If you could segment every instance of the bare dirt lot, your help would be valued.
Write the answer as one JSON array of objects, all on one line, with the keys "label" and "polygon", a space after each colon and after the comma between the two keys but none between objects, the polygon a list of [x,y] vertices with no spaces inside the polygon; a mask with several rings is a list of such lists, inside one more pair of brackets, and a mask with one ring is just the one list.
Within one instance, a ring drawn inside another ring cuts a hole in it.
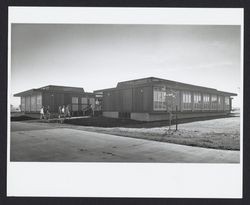
[{"label": "bare dirt lot", "polygon": [[232,117],[216,119],[186,123],[178,125],[178,131],[174,131],[175,127],[173,125],[170,131],[168,126],[148,128],[115,127],[111,128],[83,126],[84,130],[116,135],[127,137],[131,137],[136,138],[152,140],[171,143],[202,147],[219,149],[230,150],[240,150],[240,117],[236,116],[237,117]]},{"label": "bare dirt lot", "polygon": [[[95,117],[78,117],[64,120],[64,126],[73,127],[76,129],[94,132],[103,133],[119,136],[151,140],[193,146],[226,150],[240,150],[240,120],[239,113],[233,113],[229,116],[216,119],[212,118],[192,119],[185,119],[179,120],[178,130],[176,132],[173,124],[170,131],[169,129],[167,121],[150,122],[141,122],[128,119],[118,119],[106,118],[101,116]],[[52,121],[42,120],[30,120],[25,122],[30,123],[41,122],[57,128],[59,120],[50,120]],[[55,122],[53,123],[46,123],[48,122]]]}]

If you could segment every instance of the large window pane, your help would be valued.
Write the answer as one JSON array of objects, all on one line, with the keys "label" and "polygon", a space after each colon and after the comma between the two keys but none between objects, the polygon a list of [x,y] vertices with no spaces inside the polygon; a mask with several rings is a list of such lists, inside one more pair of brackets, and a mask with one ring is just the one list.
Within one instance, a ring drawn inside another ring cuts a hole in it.
[{"label": "large window pane", "polygon": [[25,97],[21,97],[21,111],[24,112],[25,110]]},{"label": "large window pane", "polygon": [[210,109],[210,98],[209,94],[203,94],[203,109],[208,110]]},{"label": "large window pane", "polygon": [[201,99],[201,94],[199,93],[194,93],[194,109],[201,109],[201,104],[202,106]]},{"label": "large window pane", "polygon": [[36,102],[37,106],[37,108],[36,106],[37,111],[41,111],[40,110],[42,106],[42,95],[40,94],[38,95],[37,96]]},{"label": "large window pane", "polygon": [[78,111],[78,97],[72,97],[72,111]]},{"label": "large window pane", "polygon": [[183,105],[183,109],[186,110],[191,110],[191,92],[187,91],[185,91],[182,93]]},{"label": "large window pane", "polygon": [[36,111],[36,95],[32,95],[31,98],[31,111],[34,112]]},{"label": "large window pane", "polygon": [[166,110],[166,91],[165,87],[154,87],[154,91],[152,92],[154,92],[153,97],[154,97],[153,102],[153,106],[154,110]]}]

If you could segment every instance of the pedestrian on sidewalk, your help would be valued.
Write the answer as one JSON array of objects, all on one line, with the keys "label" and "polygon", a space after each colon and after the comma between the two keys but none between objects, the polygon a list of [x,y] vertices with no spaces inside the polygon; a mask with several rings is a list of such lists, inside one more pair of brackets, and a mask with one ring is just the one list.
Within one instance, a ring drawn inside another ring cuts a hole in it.
[{"label": "pedestrian on sidewalk", "polygon": [[60,120],[62,113],[62,108],[63,107],[59,106],[58,111],[58,117]]},{"label": "pedestrian on sidewalk", "polygon": [[62,113],[61,111],[62,114],[62,117],[65,117],[65,105],[63,105],[62,109]]},{"label": "pedestrian on sidewalk", "polygon": [[69,118],[71,117],[70,111],[70,108],[68,104],[66,107],[66,117],[70,117]]},{"label": "pedestrian on sidewalk", "polygon": [[48,104],[46,111],[46,115],[47,119],[50,119],[51,114],[50,113],[50,106]]},{"label": "pedestrian on sidewalk", "polygon": [[40,119],[44,119],[45,118],[44,113],[44,106],[42,106],[40,110]]}]

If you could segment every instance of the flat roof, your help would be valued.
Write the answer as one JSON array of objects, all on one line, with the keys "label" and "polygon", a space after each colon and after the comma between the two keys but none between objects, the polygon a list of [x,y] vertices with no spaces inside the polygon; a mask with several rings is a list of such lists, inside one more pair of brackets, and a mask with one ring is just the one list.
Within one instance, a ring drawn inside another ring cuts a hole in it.
[{"label": "flat roof", "polygon": [[212,93],[220,93],[225,95],[236,96],[238,95],[235,93],[220,91],[213,88],[211,88],[200,86],[185,83],[159,78],[153,77],[149,77],[147,78],[143,78],[139,79],[131,80],[126,81],[118,82],[116,87],[112,88],[102,89],[94,91],[95,92],[107,91],[123,89],[134,87],[141,87],[149,85],[149,84],[154,85],[159,85],[163,84],[168,86],[172,88],[173,89],[179,89],[195,91],[202,91]]},{"label": "flat roof", "polygon": [[64,86],[52,85],[49,85],[35,89],[32,89],[21,92],[14,94],[14,96],[19,97],[29,95],[35,94],[44,91],[58,92],[69,93],[80,93],[89,94],[91,93],[84,92],[84,89],[80,87],[74,87]]}]

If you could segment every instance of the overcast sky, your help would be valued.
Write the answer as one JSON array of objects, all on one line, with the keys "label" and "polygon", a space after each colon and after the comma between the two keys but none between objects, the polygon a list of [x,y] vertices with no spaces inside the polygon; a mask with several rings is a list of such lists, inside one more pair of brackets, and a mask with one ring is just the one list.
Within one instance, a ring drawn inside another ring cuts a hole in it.
[{"label": "overcast sky", "polygon": [[[156,77],[213,88],[224,91],[239,93],[240,89],[240,26],[221,26],[145,25],[90,25],[84,24],[80,25],[60,24],[12,24],[11,43],[11,94],[47,85],[58,85],[83,87],[86,92],[116,86],[117,82],[146,77]],[[20,103],[20,98],[11,96],[11,103],[17,107]],[[233,100],[233,106],[239,106],[239,96]]]}]

